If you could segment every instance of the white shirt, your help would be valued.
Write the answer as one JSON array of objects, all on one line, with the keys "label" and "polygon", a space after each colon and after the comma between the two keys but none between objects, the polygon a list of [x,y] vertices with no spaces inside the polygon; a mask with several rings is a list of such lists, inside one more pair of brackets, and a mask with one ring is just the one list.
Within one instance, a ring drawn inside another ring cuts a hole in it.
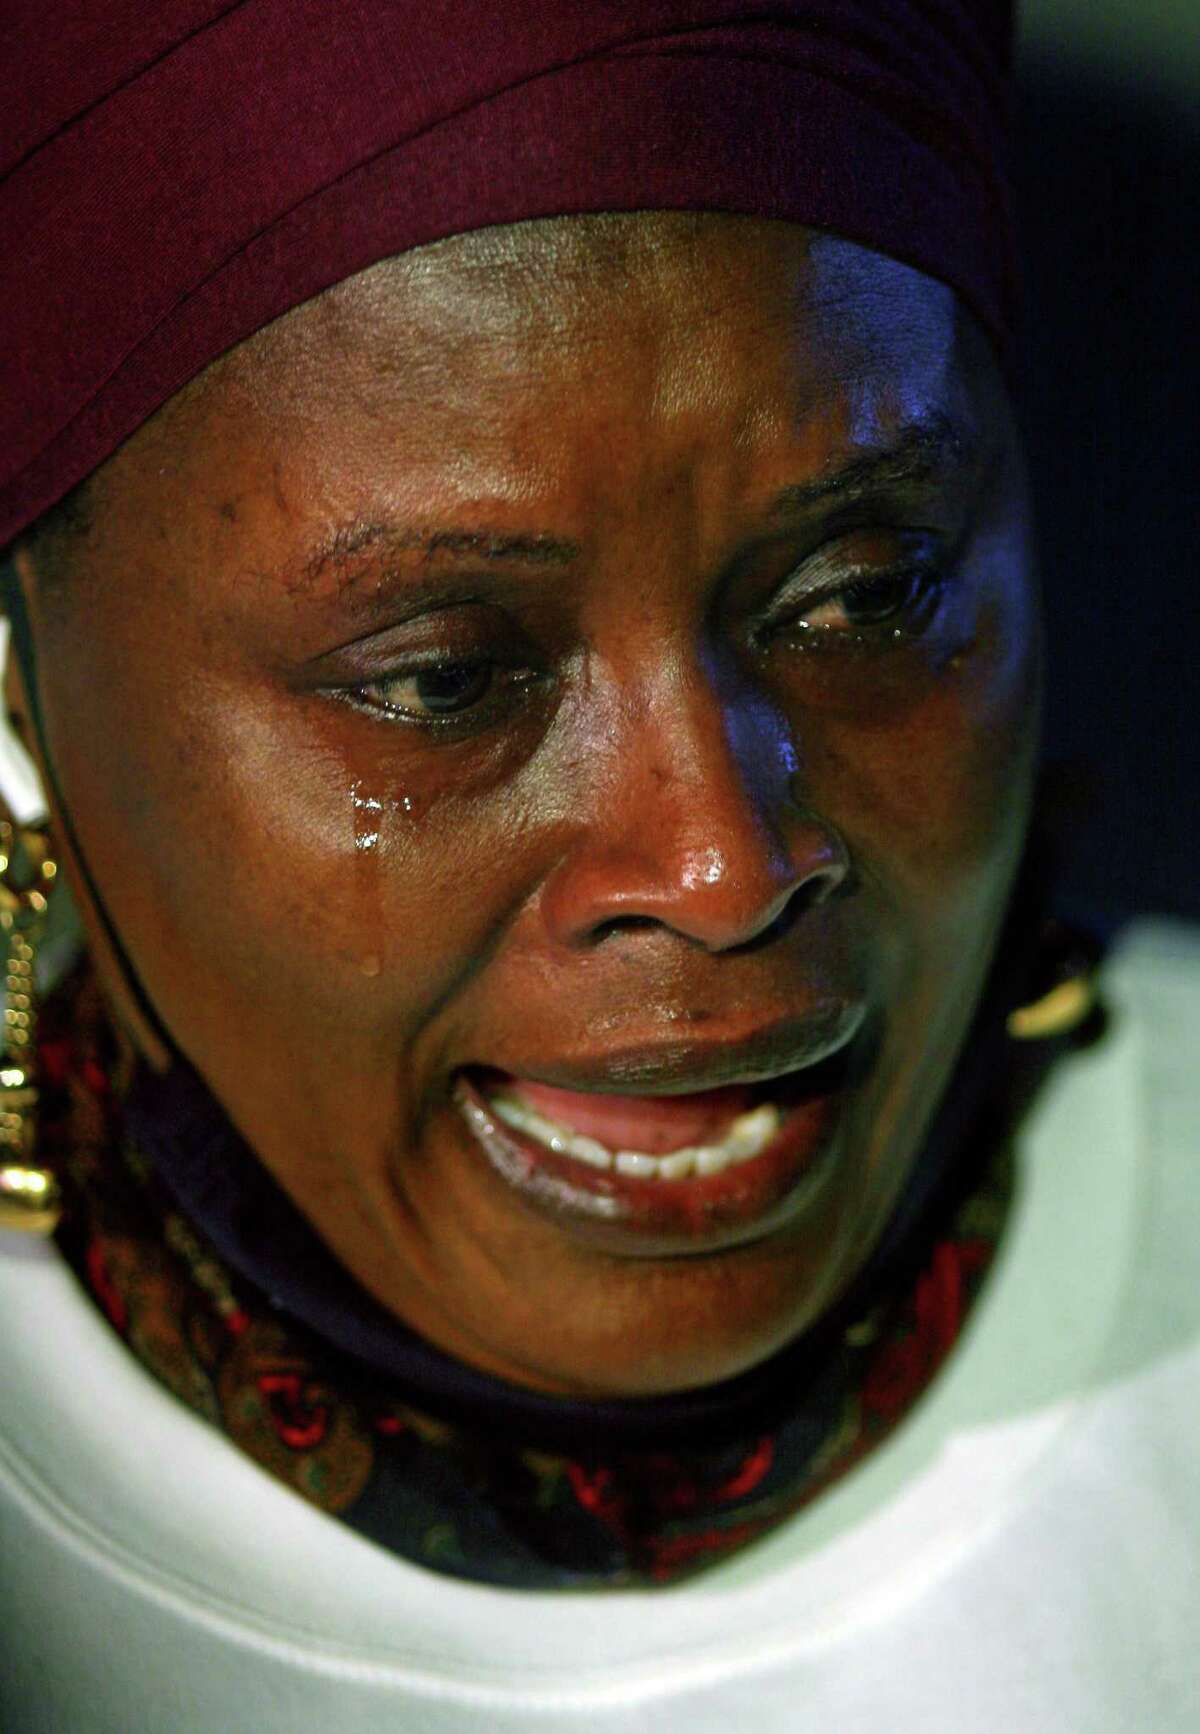
[{"label": "white shirt", "polygon": [[383,1734],[387,1732],[694,1734],[951,1734],[1197,1734],[1200,1719],[1200,937],[1170,923],[1141,923],[1120,942],[1107,973],[1111,1033],[1055,1069],[1020,1137],[1017,1201],[995,1265],[959,1346],[930,1391],[889,1441],[816,1503],[755,1548],[690,1583],[661,1591],[560,1593],[505,1591],[446,1580],[384,1552],[287,1491],[157,1385],[108,1329],[51,1246],[0,1236],[0,1725],[7,1734]]}]

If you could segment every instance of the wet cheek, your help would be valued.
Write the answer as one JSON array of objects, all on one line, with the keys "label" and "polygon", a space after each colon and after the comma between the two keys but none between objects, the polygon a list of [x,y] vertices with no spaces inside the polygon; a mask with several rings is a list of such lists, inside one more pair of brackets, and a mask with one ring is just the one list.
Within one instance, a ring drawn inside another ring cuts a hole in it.
[{"label": "wet cheek", "polygon": [[268,1003],[298,1041],[330,1040],[341,1053],[388,1064],[440,1003],[452,998],[488,951],[523,892],[522,872],[536,828],[519,787],[499,796],[462,794],[451,770],[409,778],[386,725],[367,722],[299,729],[295,708],[242,702],[228,693],[205,706],[206,724],[158,731],[159,745],[134,778],[149,797],[130,822],[139,865],[159,914],[153,926],[162,968],[169,933],[174,957],[188,953],[190,975],[208,978],[212,997],[236,995]]}]

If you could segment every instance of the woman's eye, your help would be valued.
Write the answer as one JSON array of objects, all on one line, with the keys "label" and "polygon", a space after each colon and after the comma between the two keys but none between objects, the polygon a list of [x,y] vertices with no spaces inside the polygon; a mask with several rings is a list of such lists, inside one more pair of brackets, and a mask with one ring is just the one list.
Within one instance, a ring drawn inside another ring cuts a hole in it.
[{"label": "woman's eye", "polygon": [[859,532],[825,548],[793,573],[781,588],[756,633],[760,644],[782,641],[797,649],[821,651],[886,649],[899,643],[919,640],[936,620],[948,582],[944,552],[936,539],[922,532]]},{"label": "woman's eye", "polygon": [[923,626],[940,587],[939,577],[930,571],[918,569],[853,580],[840,588],[814,597],[793,622],[793,628],[805,632],[828,634],[838,633],[860,635],[882,627],[891,627],[900,632],[913,633]]},{"label": "woman's eye", "polygon": [[361,701],[386,712],[422,722],[455,717],[480,707],[494,693],[501,671],[491,661],[445,661],[378,679],[357,688],[355,694]]}]

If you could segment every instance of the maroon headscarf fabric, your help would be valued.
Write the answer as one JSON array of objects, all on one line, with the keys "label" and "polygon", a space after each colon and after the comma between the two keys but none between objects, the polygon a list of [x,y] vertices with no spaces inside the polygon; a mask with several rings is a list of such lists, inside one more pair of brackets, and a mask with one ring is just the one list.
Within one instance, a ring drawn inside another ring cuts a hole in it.
[{"label": "maroon headscarf fabric", "polygon": [[543,215],[648,208],[711,209],[795,219],[875,247],[953,285],[1003,348],[1013,318],[1014,268],[1003,157],[1010,14],[1008,0],[798,0],[766,6],[730,0],[111,0],[5,0],[0,21],[0,547],[93,470],[191,376],[274,317],[378,259],[453,233]]}]

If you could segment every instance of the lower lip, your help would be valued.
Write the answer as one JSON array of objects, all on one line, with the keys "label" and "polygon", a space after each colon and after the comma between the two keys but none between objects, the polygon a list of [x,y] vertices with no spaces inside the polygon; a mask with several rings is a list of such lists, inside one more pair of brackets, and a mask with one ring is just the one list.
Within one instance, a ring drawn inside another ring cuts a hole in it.
[{"label": "lower lip", "polygon": [[814,1069],[813,1090],[786,1108],[777,1134],[757,1157],[732,1165],[715,1175],[666,1180],[641,1179],[593,1168],[556,1153],[499,1120],[489,1109],[487,1098],[466,1074],[459,1075],[455,1092],[458,1109],[495,1174],[529,1207],[559,1226],[611,1250],[646,1255],[679,1254],[721,1249],[769,1233],[801,1212],[820,1190],[832,1166],[844,1094],[844,1068],[835,1061]]}]

